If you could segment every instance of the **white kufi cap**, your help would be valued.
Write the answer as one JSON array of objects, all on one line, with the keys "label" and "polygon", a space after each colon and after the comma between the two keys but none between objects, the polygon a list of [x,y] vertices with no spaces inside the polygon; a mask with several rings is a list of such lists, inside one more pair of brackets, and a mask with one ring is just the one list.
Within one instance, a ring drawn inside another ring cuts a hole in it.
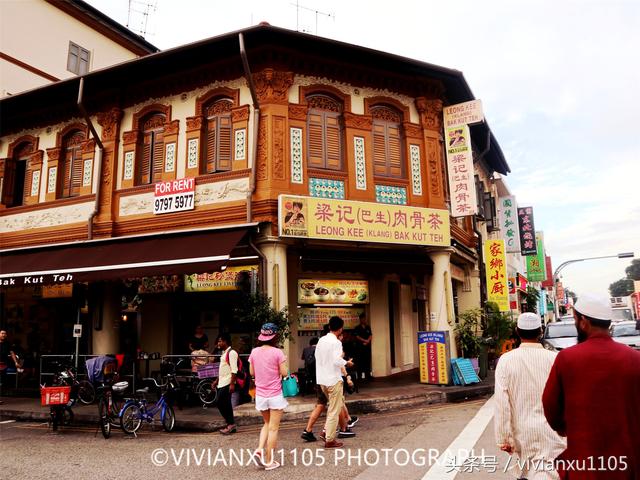
[{"label": "white kufi cap", "polygon": [[574,308],[578,312],[593,319],[609,321],[612,319],[612,309],[609,298],[601,295],[593,294],[584,294],[579,296]]},{"label": "white kufi cap", "polygon": [[538,314],[530,312],[526,312],[519,315],[517,322],[517,327],[522,330],[535,330],[541,327],[541,318]]}]

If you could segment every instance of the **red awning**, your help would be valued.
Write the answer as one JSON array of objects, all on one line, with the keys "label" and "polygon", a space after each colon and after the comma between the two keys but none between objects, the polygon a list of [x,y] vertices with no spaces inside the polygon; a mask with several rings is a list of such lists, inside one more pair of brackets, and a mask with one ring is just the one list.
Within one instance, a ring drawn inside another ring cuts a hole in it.
[{"label": "red awning", "polygon": [[121,237],[99,240],[0,251],[0,286],[38,285],[43,284],[107,280],[121,278],[162,275],[199,273],[217,271],[229,260],[231,252],[247,233],[248,229],[244,228],[188,231],[130,237]]}]

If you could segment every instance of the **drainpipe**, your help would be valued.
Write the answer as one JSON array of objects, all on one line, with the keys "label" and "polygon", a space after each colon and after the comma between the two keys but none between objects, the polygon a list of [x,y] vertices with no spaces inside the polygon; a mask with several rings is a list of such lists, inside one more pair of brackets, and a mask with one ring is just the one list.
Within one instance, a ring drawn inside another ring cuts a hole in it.
[{"label": "drainpipe", "polygon": [[80,77],[79,89],[78,93],[77,106],[85,120],[87,125],[93,136],[99,148],[98,153],[97,165],[98,177],[95,199],[94,209],[91,213],[88,219],[88,240],[92,240],[93,230],[93,221],[98,212],[101,189],[101,178],[102,162],[104,154],[104,147],[86,110],[82,102],[83,100],[84,77]]},{"label": "drainpipe", "polygon": [[[480,278],[481,298],[480,306],[484,313],[485,303],[487,299],[487,292],[486,277],[483,253],[483,237],[477,226],[477,216],[473,215],[473,230],[478,238],[478,242],[476,249],[478,256]],[[487,136],[486,148],[478,155],[474,161],[474,164],[479,163],[489,151],[491,147],[490,138],[490,132],[488,129]]]},{"label": "drainpipe", "polygon": [[260,121],[260,107],[253,78],[250,69],[246,52],[243,33],[239,33],[239,39],[240,53],[242,60],[245,76],[251,93],[253,104],[253,114],[254,120],[253,139],[251,151],[251,161],[250,184],[246,201],[247,207],[246,214],[248,223],[252,223],[252,196],[255,191],[256,185],[255,178],[259,127]]}]

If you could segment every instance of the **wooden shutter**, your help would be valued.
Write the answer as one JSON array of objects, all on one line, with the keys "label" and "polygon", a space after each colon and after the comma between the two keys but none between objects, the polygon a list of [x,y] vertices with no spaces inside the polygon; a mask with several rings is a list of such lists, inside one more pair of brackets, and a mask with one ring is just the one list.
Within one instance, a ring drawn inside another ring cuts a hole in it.
[{"label": "wooden shutter", "polygon": [[218,140],[217,163],[217,171],[228,171],[232,170],[232,125],[231,116],[218,116]]},{"label": "wooden shutter", "polygon": [[326,159],[325,168],[337,170],[340,170],[342,166],[342,141],[340,120],[339,115],[327,112],[325,115],[325,130],[326,134],[325,138],[326,146]]},{"label": "wooden shutter", "polygon": [[78,196],[80,193],[80,189],[82,184],[83,170],[83,162],[81,148],[80,147],[72,149],[71,183],[69,196]]},{"label": "wooden shutter", "polygon": [[307,135],[308,139],[308,146],[307,150],[308,154],[308,163],[309,167],[318,168],[324,168],[325,164],[324,158],[323,119],[322,113],[316,112],[309,112],[308,119]]},{"label": "wooden shutter", "polygon": [[152,170],[152,178],[150,183],[154,183],[161,180],[165,167],[165,152],[163,135],[163,131],[154,131],[153,134]]},{"label": "wooden shutter", "polygon": [[388,172],[389,176],[401,178],[404,174],[402,154],[402,143],[400,129],[398,125],[387,125],[388,156]]},{"label": "wooden shutter", "polygon": [[68,148],[64,150],[64,156],[63,161],[62,168],[59,167],[58,171],[61,176],[59,179],[60,191],[59,196],[65,198],[70,196],[71,192],[71,181],[73,158],[73,149]]},{"label": "wooden shutter", "polygon": [[142,154],[138,158],[136,162],[138,164],[137,175],[139,184],[149,184],[151,181],[151,177],[150,173],[153,136],[152,132],[145,132],[142,149]]},{"label": "wooden shutter", "polygon": [[216,171],[216,149],[217,141],[216,143],[217,127],[217,118],[210,118],[207,123],[206,143],[205,150],[205,173],[212,173]]},{"label": "wooden shutter", "polygon": [[373,127],[373,157],[374,175],[387,175],[387,160],[386,137],[386,133],[385,124],[374,122]]},{"label": "wooden shutter", "polygon": [[13,158],[6,158],[5,161],[3,182],[2,193],[2,203],[8,207],[14,205],[15,172],[16,166],[16,160]]}]

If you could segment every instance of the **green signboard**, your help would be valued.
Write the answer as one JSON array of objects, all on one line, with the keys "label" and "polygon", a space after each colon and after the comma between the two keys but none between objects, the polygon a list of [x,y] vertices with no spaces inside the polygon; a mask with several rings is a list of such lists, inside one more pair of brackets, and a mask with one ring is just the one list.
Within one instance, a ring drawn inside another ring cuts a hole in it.
[{"label": "green signboard", "polygon": [[526,257],[527,261],[527,280],[530,282],[543,282],[546,278],[546,269],[544,251],[543,232],[536,232],[535,236],[536,236],[537,251],[536,255],[531,255]]}]

